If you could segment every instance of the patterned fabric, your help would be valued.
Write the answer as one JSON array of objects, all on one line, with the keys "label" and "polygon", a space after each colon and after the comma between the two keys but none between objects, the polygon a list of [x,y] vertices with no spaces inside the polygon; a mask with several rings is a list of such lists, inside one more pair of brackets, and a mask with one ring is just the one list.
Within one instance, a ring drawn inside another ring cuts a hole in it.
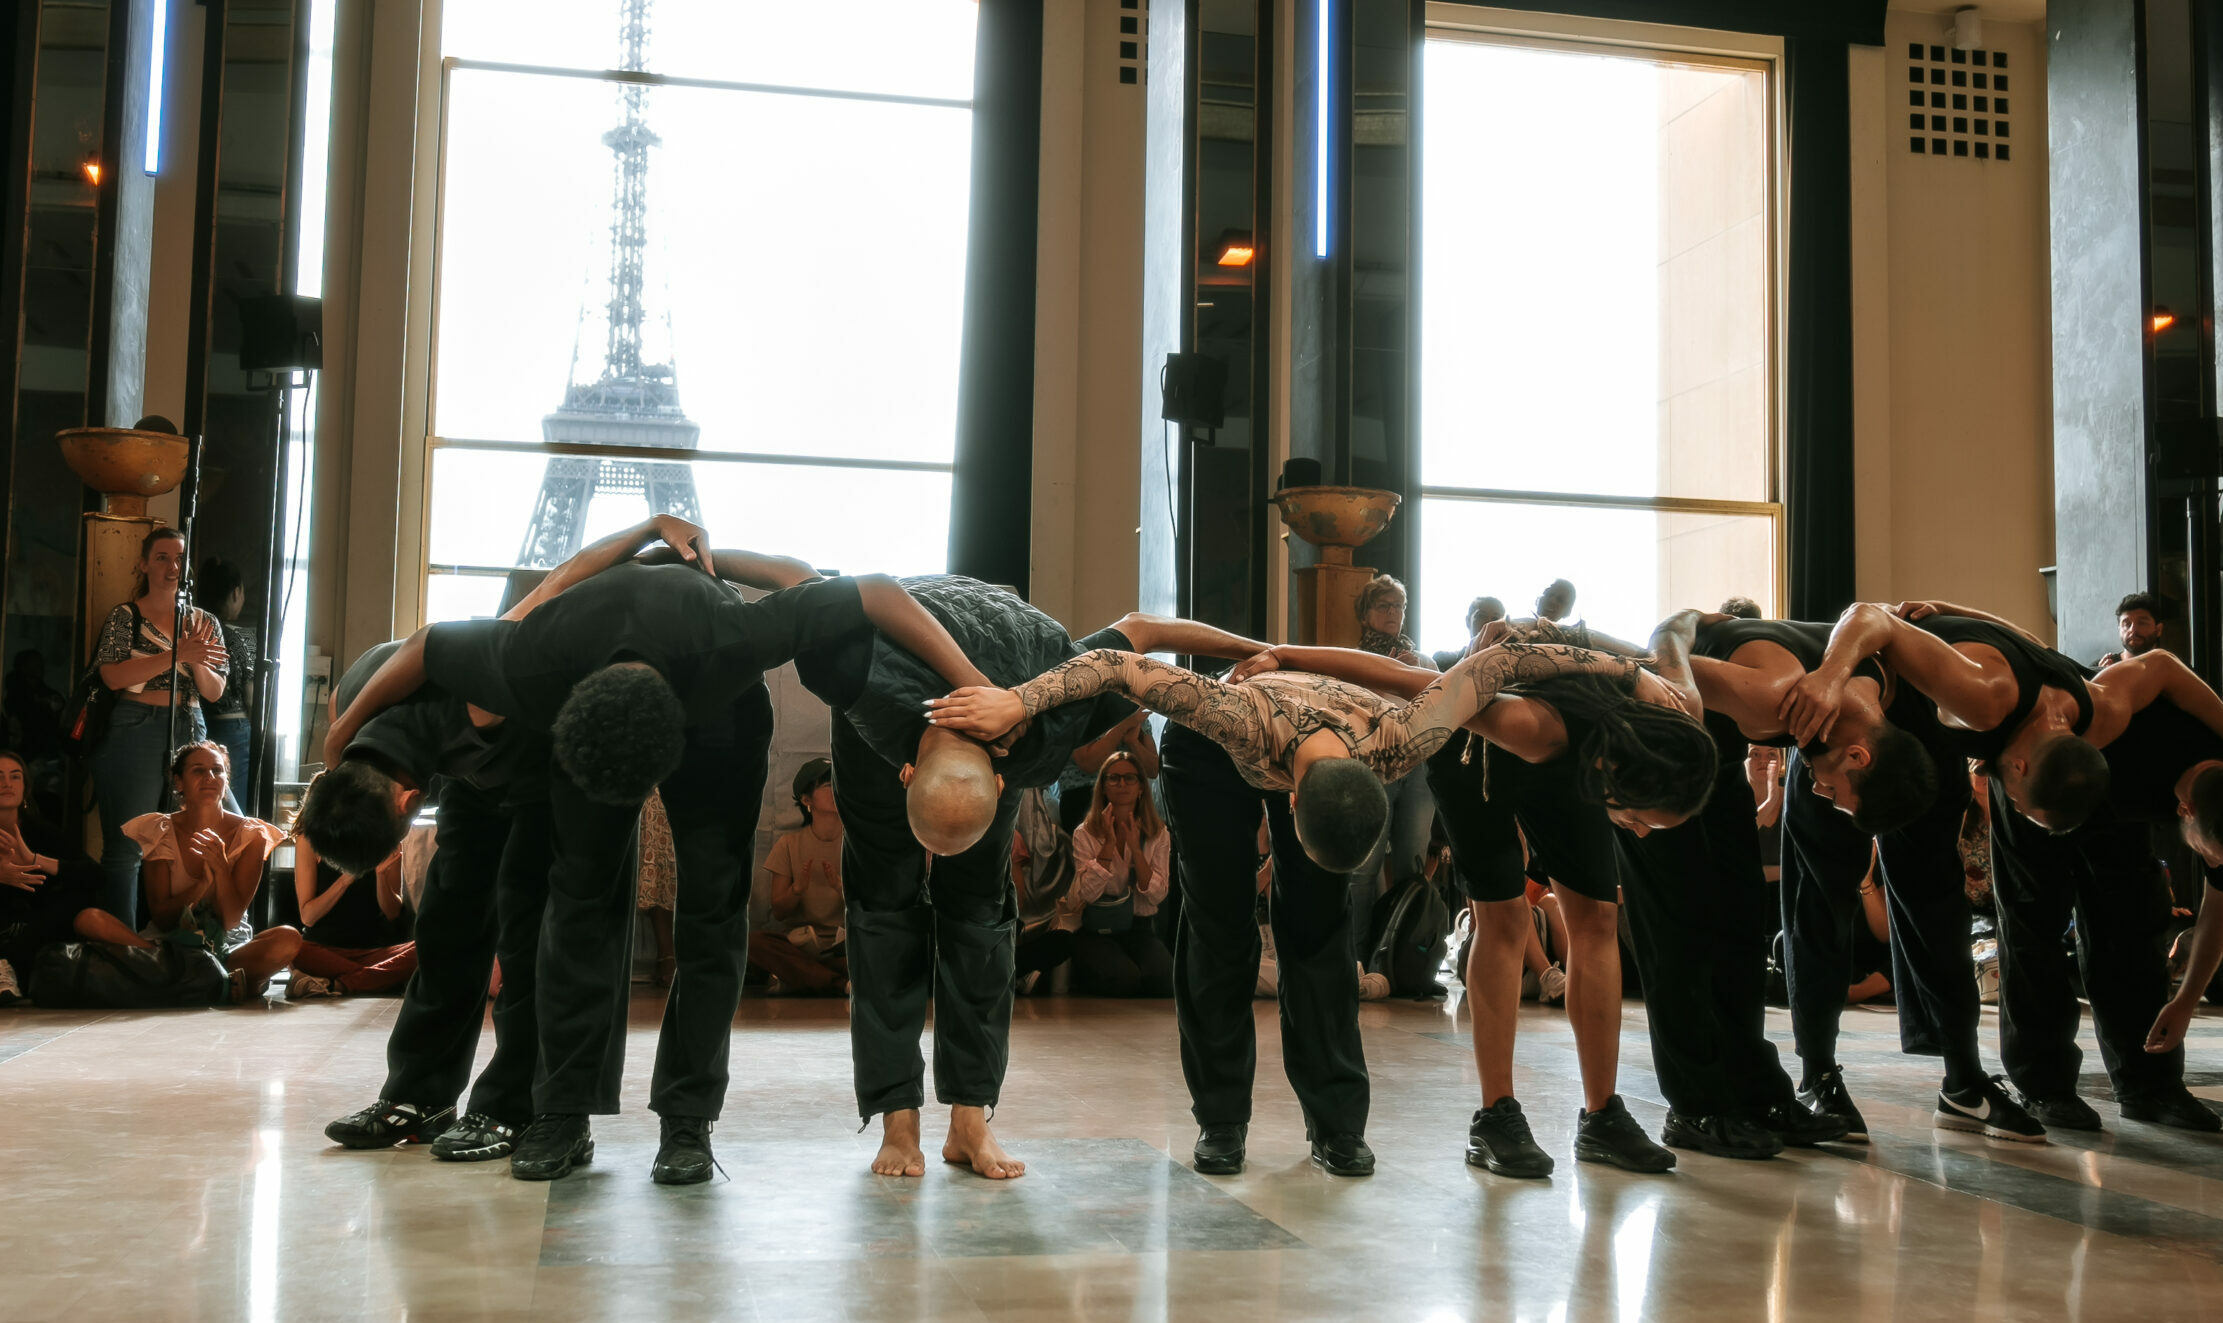
[{"label": "patterned fabric", "polygon": [[1411,638],[1403,634],[1390,635],[1362,623],[1361,630],[1360,649],[1375,654],[1394,657],[1418,655],[1417,646]]},{"label": "patterned fabric", "polygon": [[[123,603],[114,608],[105,622],[94,661],[101,666],[135,658],[166,655],[173,645],[170,637],[141,615],[136,633],[133,628],[134,614],[133,603]],[[171,688],[171,672],[165,669],[149,679],[121,691],[132,693],[168,693]],[[216,624],[214,617],[198,608],[187,608],[187,628]],[[204,668],[228,682],[229,665],[210,665]],[[197,691],[189,679],[182,692],[197,702]]]},{"label": "patterned fabric", "polygon": [[652,792],[642,808],[640,826],[640,850],[637,903],[639,909],[671,909],[675,907],[677,881],[676,854],[671,830],[659,793]]}]

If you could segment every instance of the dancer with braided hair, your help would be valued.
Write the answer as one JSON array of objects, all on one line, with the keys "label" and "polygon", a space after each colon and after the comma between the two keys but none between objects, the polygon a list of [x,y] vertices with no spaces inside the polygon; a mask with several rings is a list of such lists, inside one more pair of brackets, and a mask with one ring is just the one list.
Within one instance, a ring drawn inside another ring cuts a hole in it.
[{"label": "dancer with braided hair", "polygon": [[[1668,819],[1695,813],[1712,784],[1713,742],[1682,705],[1685,697],[1655,674],[1639,669],[1620,679],[1585,676],[1549,680],[1500,693],[1427,762],[1427,775],[1475,927],[1465,977],[1483,1105],[1471,1120],[1465,1161],[1500,1175],[1536,1178],[1551,1174],[1555,1161],[1536,1141],[1514,1091],[1513,1060],[1520,999],[1520,954],[1530,929],[1524,882],[1531,875],[1555,889],[1569,931],[1567,1006],[1585,1093],[1574,1144],[1576,1158],[1642,1172],[1664,1172],[1675,1166],[1675,1154],[1651,1141],[1616,1092],[1622,987],[1617,927],[1619,880],[1608,815]],[[1242,680],[1281,666],[1312,671],[1403,699],[1424,691],[1437,674],[1370,653],[1328,648],[1276,647],[1236,668]],[[1584,645],[1612,641],[1542,622],[1521,627],[1521,643]],[[1501,624],[1470,643],[1469,658],[1510,636]]]}]

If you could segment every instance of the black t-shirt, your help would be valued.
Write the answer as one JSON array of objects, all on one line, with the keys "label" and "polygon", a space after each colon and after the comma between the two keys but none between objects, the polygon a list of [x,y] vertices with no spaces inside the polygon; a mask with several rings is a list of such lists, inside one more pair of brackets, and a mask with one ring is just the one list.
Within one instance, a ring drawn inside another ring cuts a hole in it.
[{"label": "black t-shirt", "polygon": [[2036,707],[2043,688],[2050,685],[2068,691],[2078,704],[2080,716],[2073,729],[2080,734],[2089,726],[2093,711],[2084,682],[2094,674],[2089,668],[2051,649],[2035,643],[2014,630],[1988,621],[1952,615],[1934,615],[1914,623],[1950,645],[1987,644],[2002,653],[2018,685],[2017,704],[2006,719],[1988,731],[1973,731],[1942,725],[1944,744],[1957,756],[1988,762],[2000,756],[2018,728]]},{"label": "black t-shirt", "polygon": [[[377,903],[377,879],[375,874],[358,877],[318,922],[305,928],[304,938],[322,945],[345,949],[375,948],[395,945],[410,940],[413,928],[413,914],[405,903],[394,919],[387,918]],[[330,863],[318,860],[317,894],[321,895],[337,882],[341,874]]]},{"label": "black t-shirt", "polygon": [[[349,756],[367,752],[406,775],[421,789],[430,789],[435,775],[462,779],[490,791],[520,781],[527,765],[545,761],[545,740],[523,730],[512,731],[503,726],[482,730],[471,724],[464,701],[437,685],[428,683],[405,699],[368,720],[347,747]],[[380,644],[366,650],[344,674],[335,689],[336,706],[344,712],[372,676],[400,645],[399,641]]]},{"label": "black t-shirt", "polygon": [[[841,711],[875,752],[896,766],[915,761],[918,740],[925,729],[925,701],[948,693],[951,685],[931,667],[875,630],[865,629],[797,657],[798,672],[805,685],[822,700]],[[937,575],[902,579],[905,589],[943,624],[967,656],[996,686],[1015,687],[1086,651],[1098,648],[1131,650],[1131,643],[1115,629],[1101,630],[1076,643],[1056,621],[1011,593],[963,576]],[[1061,706],[1037,715],[1028,733],[995,768],[1011,789],[1054,785],[1074,749],[1104,733],[1134,710],[1132,705],[1118,695],[1102,694],[1092,701]]]},{"label": "black t-shirt", "polygon": [[433,626],[425,657],[430,678],[471,704],[533,728],[547,730],[576,683],[605,666],[630,660],[650,664],[670,685],[694,727],[713,723],[727,713],[736,697],[762,682],[764,672],[792,660],[799,651],[869,628],[854,579],[818,579],[747,602],[737,591],[690,566],[626,564],[606,571],[561,593],[520,621],[480,620]]}]

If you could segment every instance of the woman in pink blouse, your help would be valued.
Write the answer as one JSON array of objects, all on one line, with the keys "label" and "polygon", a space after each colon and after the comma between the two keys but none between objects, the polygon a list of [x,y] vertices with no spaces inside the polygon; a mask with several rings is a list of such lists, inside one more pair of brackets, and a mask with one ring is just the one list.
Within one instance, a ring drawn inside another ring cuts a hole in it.
[{"label": "woman in pink blouse", "polygon": [[203,947],[218,957],[231,972],[231,1001],[238,1002],[262,995],[272,975],[289,964],[302,942],[298,930],[284,925],[256,932],[246,918],[272,852],[285,836],[277,826],[226,810],[229,767],[224,747],[206,740],[184,746],[170,768],[184,806],[176,814],[145,814],[121,824],[123,832],[143,850],[143,881],[150,923],[138,933],[103,909],[85,909],[75,917],[75,931],[86,939],[151,949],[161,942]]},{"label": "woman in pink blouse", "polygon": [[1169,892],[1170,837],[1145,787],[1145,779],[1132,754],[1123,750],[1109,755],[1098,771],[1089,811],[1072,835],[1075,875],[1069,901],[1077,904],[1079,928],[1073,952],[1074,992],[1085,995],[1164,998],[1173,995],[1171,954],[1153,930],[1152,919]]}]

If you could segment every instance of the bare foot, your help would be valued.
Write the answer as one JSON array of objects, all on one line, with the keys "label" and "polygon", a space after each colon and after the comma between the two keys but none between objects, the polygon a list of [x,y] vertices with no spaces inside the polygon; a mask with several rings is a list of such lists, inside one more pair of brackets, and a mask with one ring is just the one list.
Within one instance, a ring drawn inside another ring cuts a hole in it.
[{"label": "bare foot", "polygon": [[883,1142],[872,1163],[871,1169],[876,1175],[918,1178],[924,1175],[924,1157],[920,1142],[920,1113],[916,1108],[890,1112],[883,1114]]},{"label": "bare foot", "polygon": [[950,1130],[941,1155],[945,1162],[971,1167],[977,1174],[990,1179],[1010,1179],[1024,1175],[1025,1164],[1006,1153],[990,1131],[984,1108],[961,1106],[952,1106]]}]

